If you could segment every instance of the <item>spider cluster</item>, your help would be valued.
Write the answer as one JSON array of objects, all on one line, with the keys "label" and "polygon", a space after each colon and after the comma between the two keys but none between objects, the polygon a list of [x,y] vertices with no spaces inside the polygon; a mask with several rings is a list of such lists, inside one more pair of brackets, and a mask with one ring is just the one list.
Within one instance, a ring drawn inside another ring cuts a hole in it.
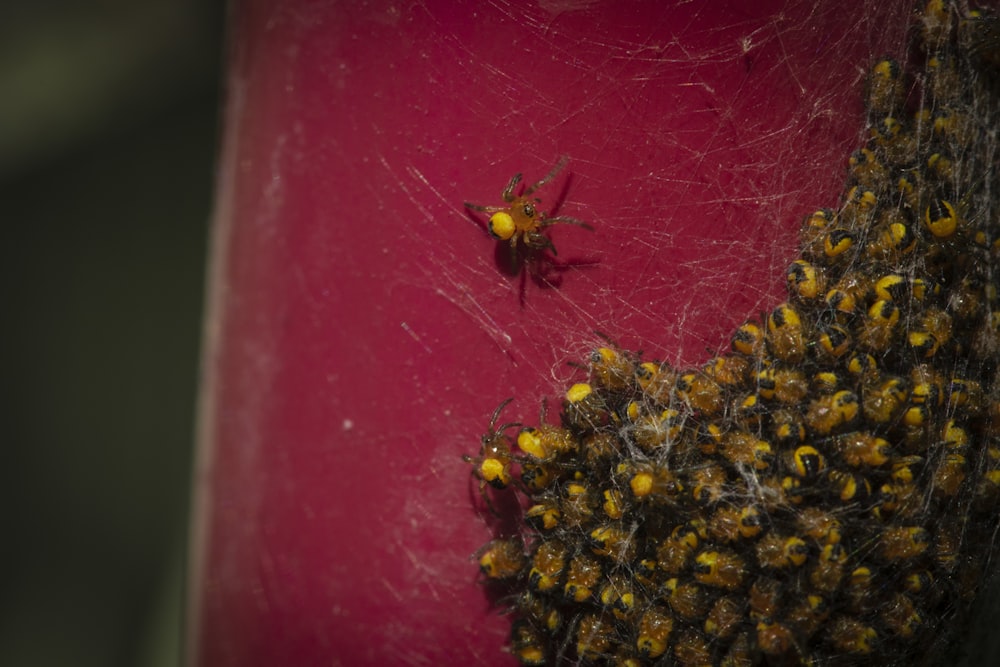
[{"label": "spider cluster", "polygon": [[1000,127],[997,16],[931,0],[918,16],[913,47],[917,75],[888,58],[871,67],[867,93],[871,139],[850,157],[849,178],[840,208],[809,213],[801,230],[801,255],[787,270],[788,301],[734,332],[730,351],[690,370],[648,360],[610,344],[591,353],[586,380],[568,388],[558,425],[497,424],[506,401],[495,412],[473,470],[484,486],[525,496],[523,527],[517,535],[492,540],[477,554],[484,578],[503,587],[513,620],[510,651],[525,665],[580,663],[624,665],[796,665],[929,664],[950,646],[942,636],[962,624],[994,551],[1000,504],[1000,388],[996,380],[1000,309],[993,267],[1000,252],[1000,199],[995,135]]}]

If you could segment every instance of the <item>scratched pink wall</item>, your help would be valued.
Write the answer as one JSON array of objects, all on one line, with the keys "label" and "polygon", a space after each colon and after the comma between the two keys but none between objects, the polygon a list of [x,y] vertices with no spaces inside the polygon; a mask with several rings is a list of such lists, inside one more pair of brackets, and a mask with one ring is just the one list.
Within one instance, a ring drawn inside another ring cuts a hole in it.
[{"label": "scratched pink wall", "polygon": [[[849,153],[862,142],[864,71],[878,55],[901,52],[909,3],[881,3],[847,9],[843,2],[708,3],[604,2],[348,4],[253,0],[234,4],[214,240],[190,595],[189,655],[198,666],[513,664],[502,650],[509,624],[480,588],[471,554],[490,537],[489,516],[477,510],[478,488],[460,455],[476,452],[493,408],[514,395],[505,417],[534,422],[543,397],[558,397],[577,372],[573,367],[604,334],[648,357],[693,364],[726,344],[734,327],[780,300],[784,266],[794,256],[799,220],[815,207],[837,205]],[[594,224],[595,232],[568,226],[552,228],[559,257],[527,265],[515,276],[504,270],[504,255],[462,201],[497,204],[504,184],[518,170],[534,181],[563,155],[569,166],[540,193],[545,205]]]}]

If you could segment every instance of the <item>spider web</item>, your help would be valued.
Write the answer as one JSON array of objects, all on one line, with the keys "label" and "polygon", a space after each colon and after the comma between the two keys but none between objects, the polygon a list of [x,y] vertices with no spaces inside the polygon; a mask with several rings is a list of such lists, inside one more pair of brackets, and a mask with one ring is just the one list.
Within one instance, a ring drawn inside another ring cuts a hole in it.
[{"label": "spider web", "polygon": [[[798,254],[797,232],[803,218],[817,208],[840,206],[849,154],[868,139],[862,90],[870,65],[885,54],[905,56],[912,8],[906,3],[819,4],[790,0],[772,3],[769,12],[746,14],[739,3],[648,5],[617,9],[613,18],[600,3],[546,2],[534,7],[497,1],[475,8],[420,2],[391,21],[418,20],[435,38],[433,45],[413,43],[413,57],[385,65],[399,81],[424,76],[433,87],[433,98],[401,94],[409,116],[434,115],[439,131],[416,134],[382,119],[370,121],[381,140],[367,151],[366,168],[380,174],[362,195],[379,216],[407,215],[409,257],[388,273],[390,291],[411,297],[415,305],[398,324],[412,355],[468,358],[468,374],[429,371],[416,380],[413,403],[428,409],[422,423],[395,426],[378,438],[428,442],[428,473],[412,473],[407,482],[416,487],[433,480],[433,492],[414,495],[401,514],[412,523],[439,515],[440,488],[464,484],[469,472],[458,456],[473,451],[493,409],[508,396],[516,397],[501,419],[536,423],[541,402],[550,398],[549,422],[569,383],[586,376],[577,365],[607,341],[680,368],[694,366],[727,348],[735,327],[784,301],[784,270]],[[554,225],[550,234],[560,254],[525,261],[515,276],[503,269],[504,252],[486,234],[483,218],[462,208],[463,201],[496,206],[511,175],[522,171],[528,184],[542,177],[563,154],[569,157],[568,167],[537,193],[545,210],[591,222],[596,231]],[[437,565],[408,551],[402,537],[396,547],[430,596],[449,600],[451,586],[469,584],[454,573],[455,561]],[[440,527],[440,542],[468,534],[449,521]],[[467,499],[460,494],[444,509],[448,516],[465,508]],[[987,136],[976,149],[995,155],[995,136]],[[405,647],[406,629],[394,628],[396,646]],[[455,13],[475,11],[477,21],[458,21]],[[394,97],[391,81],[375,94]],[[504,621],[499,618],[492,631],[502,638]]]},{"label": "spider web", "polygon": [[[496,123],[517,137],[526,125],[539,141],[573,157],[566,175],[540,192],[557,212],[596,223],[593,238],[576,228],[552,228],[561,256],[525,261],[519,281],[504,278],[493,255],[434,266],[434,283],[458,286],[435,291],[481,327],[513,373],[509,393],[527,401],[532,416],[531,395],[557,396],[579,372],[565,362],[583,360],[592,348],[611,342],[678,367],[693,366],[724,349],[735,326],[780,302],[783,268],[798,254],[795,229],[811,208],[839,206],[847,154],[868,136],[860,94],[851,104],[843,98],[844,89],[862,90],[867,67],[883,52],[905,58],[907,16],[868,6],[845,25],[840,7],[803,13],[804,6],[784,6],[765,22],[734,18],[724,26],[708,11],[686,15],[684,23],[660,17],[631,41],[595,39],[587,56],[567,55],[556,78],[525,68],[513,79],[507,66],[472,61],[485,71],[470,77],[506,98],[529,101],[508,107],[483,95],[469,105],[503,109]],[[556,53],[577,27],[550,4],[548,21],[511,12],[508,19],[528,28],[537,44]],[[516,140],[507,148],[490,146],[489,168],[498,187],[507,180],[502,165],[521,170],[527,156],[538,164],[538,149],[525,156]],[[854,67],[829,67],[830,60],[853,57]],[[467,286],[480,279],[490,285],[484,294]],[[537,179],[548,170],[544,161],[534,170]],[[992,135],[980,150],[994,152]],[[603,123],[587,122],[591,113],[603,117]],[[601,125],[600,133],[579,129]],[[731,39],[719,39],[719,32],[733,33]],[[766,113],[772,106],[788,113]],[[412,175],[432,185],[415,169]]]}]

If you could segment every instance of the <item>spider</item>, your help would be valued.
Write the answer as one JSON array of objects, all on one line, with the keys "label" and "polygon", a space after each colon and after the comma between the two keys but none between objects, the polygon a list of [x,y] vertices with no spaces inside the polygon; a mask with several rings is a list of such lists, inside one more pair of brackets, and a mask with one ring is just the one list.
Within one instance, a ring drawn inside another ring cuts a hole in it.
[{"label": "spider", "polygon": [[546,212],[538,209],[541,199],[530,197],[534,192],[552,180],[565,166],[568,159],[564,156],[559,160],[551,171],[539,181],[525,188],[520,195],[515,195],[515,189],[522,179],[522,173],[515,174],[502,192],[502,198],[509,206],[482,206],[466,202],[465,206],[472,210],[491,214],[487,227],[490,235],[501,241],[509,241],[512,254],[516,255],[519,247],[523,247],[529,252],[550,249],[555,256],[557,252],[550,238],[543,233],[545,228],[558,223],[575,225],[593,231],[592,226],[580,220],[567,216],[548,217]]},{"label": "spider", "polygon": [[473,473],[480,481],[479,487],[483,499],[496,515],[485,486],[489,485],[496,489],[505,489],[514,481],[510,469],[511,464],[520,461],[512,452],[512,443],[509,437],[504,434],[508,429],[521,426],[520,422],[510,422],[497,427],[497,423],[501,412],[513,399],[513,396],[503,401],[492,414],[487,433],[482,436],[479,457],[463,455],[463,460],[474,465]]}]

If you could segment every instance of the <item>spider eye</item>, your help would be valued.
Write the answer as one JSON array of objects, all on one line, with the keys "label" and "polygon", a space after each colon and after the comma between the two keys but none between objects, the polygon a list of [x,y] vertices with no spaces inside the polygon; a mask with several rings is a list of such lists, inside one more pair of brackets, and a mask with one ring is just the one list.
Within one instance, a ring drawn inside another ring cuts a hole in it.
[{"label": "spider eye", "polygon": [[505,211],[500,211],[491,216],[488,227],[489,233],[496,238],[502,240],[508,240],[514,235],[516,228],[514,221],[511,215]]},{"label": "spider eye", "polygon": [[536,212],[534,205],[530,203],[525,203],[523,209],[523,213],[526,217],[531,218],[535,218]]}]

